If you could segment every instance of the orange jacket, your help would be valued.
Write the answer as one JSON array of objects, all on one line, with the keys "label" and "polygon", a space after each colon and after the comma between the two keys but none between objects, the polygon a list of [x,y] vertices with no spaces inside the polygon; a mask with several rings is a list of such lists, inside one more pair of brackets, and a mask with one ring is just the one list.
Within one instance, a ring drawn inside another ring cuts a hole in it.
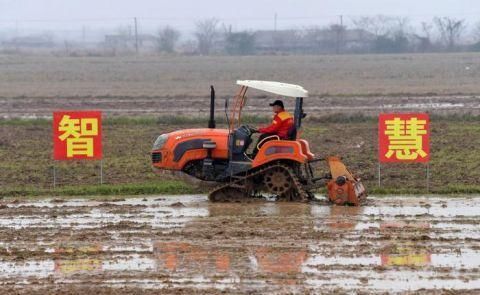
[{"label": "orange jacket", "polygon": [[289,113],[285,111],[281,111],[281,112],[275,114],[272,124],[270,126],[262,128],[259,128],[259,132],[262,133],[269,133],[278,135],[281,139],[286,139],[288,136],[288,132],[290,128],[294,126],[294,121],[293,116]]}]

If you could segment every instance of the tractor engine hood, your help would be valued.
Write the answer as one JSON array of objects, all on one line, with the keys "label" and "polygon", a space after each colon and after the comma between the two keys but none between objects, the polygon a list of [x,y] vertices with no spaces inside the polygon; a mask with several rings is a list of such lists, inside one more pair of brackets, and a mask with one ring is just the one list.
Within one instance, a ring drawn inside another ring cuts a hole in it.
[{"label": "tractor engine hood", "polygon": [[215,129],[203,128],[201,129],[186,129],[160,135],[155,142],[152,151],[152,155],[155,155],[157,162],[153,165],[158,168],[177,170],[181,170],[189,162],[206,158],[207,151],[204,147],[204,143],[211,142],[215,142],[215,147],[212,151],[212,157],[220,159],[228,159],[228,139],[229,133],[227,129]]}]

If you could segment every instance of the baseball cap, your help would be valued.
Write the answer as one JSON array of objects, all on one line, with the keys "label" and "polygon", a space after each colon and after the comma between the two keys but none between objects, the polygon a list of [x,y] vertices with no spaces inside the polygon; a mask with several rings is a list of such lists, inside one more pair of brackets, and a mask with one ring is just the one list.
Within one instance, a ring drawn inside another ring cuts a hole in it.
[{"label": "baseball cap", "polygon": [[269,104],[271,106],[279,106],[283,108],[284,108],[284,104],[283,103],[281,100],[275,100],[274,102]]}]

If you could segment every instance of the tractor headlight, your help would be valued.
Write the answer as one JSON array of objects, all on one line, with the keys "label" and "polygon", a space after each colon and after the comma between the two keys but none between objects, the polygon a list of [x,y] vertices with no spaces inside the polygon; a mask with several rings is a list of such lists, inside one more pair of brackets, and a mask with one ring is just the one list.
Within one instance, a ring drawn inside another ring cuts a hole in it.
[{"label": "tractor headlight", "polygon": [[154,143],[153,148],[153,150],[157,150],[163,148],[168,138],[168,136],[167,134],[163,134],[159,136]]}]

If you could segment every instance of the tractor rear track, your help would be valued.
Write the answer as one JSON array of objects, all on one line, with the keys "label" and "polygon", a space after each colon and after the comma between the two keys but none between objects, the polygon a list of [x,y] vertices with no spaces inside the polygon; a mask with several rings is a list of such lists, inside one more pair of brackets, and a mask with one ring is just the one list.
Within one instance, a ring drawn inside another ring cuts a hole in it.
[{"label": "tractor rear track", "polygon": [[233,202],[250,201],[260,197],[255,187],[252,187],[254,178],[261,175],[265,176],[267,172],[271,171],[274,169],[281,169],[287,172],[292,182],[292,188],[286,192],[276,196],[277,200],[294,201],[306,202],[310,200],[312,194],[306,191],[292,168],[287,165],[279,163],[269,165],[248,173],[242,176],[235,176],[231,177],[229,182],[221,185],[210,191],[208,196],[210,201],[217,202]]}]

